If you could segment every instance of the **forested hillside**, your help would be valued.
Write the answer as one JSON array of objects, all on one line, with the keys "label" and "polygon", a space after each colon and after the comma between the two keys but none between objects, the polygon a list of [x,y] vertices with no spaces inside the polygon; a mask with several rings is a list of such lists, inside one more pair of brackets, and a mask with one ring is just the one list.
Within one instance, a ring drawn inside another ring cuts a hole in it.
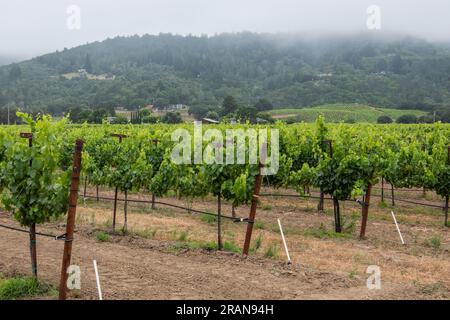
[{"label": "forested hillside", "polygon": [[[274,35],[264,34],[240,33],[236,34],[224,34],[211,37],[178,36],[167,34],[126,37],[119,37],[41,56],[25,62],[0,67],[0,109],[8,105],[28,110],[44,111],[56,114],[78,107],[111,109],[117,106],[136,108],[148,104],[159,106],[171,104],[187,104],[198,110],[216,109],[227,95],[233,95],[240,105],[252,105],[262,98],[269,100],[276,108],[293,108],[330,103],[359,103],[390,108],[431,110],[437,108],[450,108],[450,47],[411,38],[385,38],[361,36],[355,37],[322,38],[313,40],[285,34]],[[85,69],[88,76],[69,76],[77,73],[81,69]]]}]

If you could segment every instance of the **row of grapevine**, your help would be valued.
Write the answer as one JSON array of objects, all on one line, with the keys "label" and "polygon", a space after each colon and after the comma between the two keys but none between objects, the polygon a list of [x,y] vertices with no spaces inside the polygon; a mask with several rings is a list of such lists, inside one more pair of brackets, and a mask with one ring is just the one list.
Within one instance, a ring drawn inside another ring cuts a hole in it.
[{"label": "row of grapevine", "polygon": [[[370,202],[371,186],[382,178],[397,188],[407,188],[418,187],[434,190],[446,200],[449,194],[448,161],[449,127],[441,124],[405,126],[349,125],[327,125],[320,116],[315,125],[305,124],[290,125],[276,124],[273,128],[280,130],[280,167],[276,175],[267,177],[264,181],[275,187],[293,187],[302,194],[311,186],[319,188],[325,194],[332,195],[335,212],[335,223],[337,233],[341,231],[339,201],[363,196],[362,207],[363,219],[367,219],[368,209]],[[170,134],[177,126],[158,125],[149,127],[143,126],[112,126],[105,125],[97,127],[83,127],[72,130],[92,140],[88,145],[88,173],[92,182],[118,188],[124,192],[132,189],[139,190],[146,190],[160,196],[172,191],[179,196],[190,200],[210,194],[226,199],[236,205],[250,201],[257,169],[255,165],[238,165],[204,164],[181,165],[173,163],[170,158],[170,152],[174,144],[170,139]],[[119,130],[128,137],[120,143],[109,135]],[[224,125],[214,126],[224,132],[228,127]],[[155,138],[162,142],[156,146],[153,142]],[[121,153],[126,160],[120,164]],[[141,171],[133,171],[133,166],[139,167]],[[182,125],[184,129],[193,130],[187,125]],[[244,129],[249,126],[241,125]],[[364,236],[363,229],[360,236]]]},{"label": "row of grapevine", "polygon": [[[97,125],[67,125],[67,119],[56,122],[45,116],[36,122],[25,115],[21,115],[29,127],[0,127],[0,187],[4,207],[14,213],[15,217],[22,225],[31,227],[36,223],[41,223],[66,212],[69,183],[69,172],[72,147],[76,138],[82,138],[86,141],[83,156],[83,173],[92,185],[108,186],[127,195],[131,191],[141,191],[160,196],[172,193],[191,202],[196,198],[214,195],[219,201],[218,212],[220,216],[220,201],[224,199],[236,206],[250,202],[258,170],[258,164],[219,164],[206,161],[195,164],[175,164],[170,157],[177,141],[172,141],[172,132],[182,127],[193,134],[193,125]],[[333,199],[336,232],[341,232],[340,213],[340,201],[362,197],[362,220],[361,236],[364,237],[372,186],[382,178],[398,188],[426,188],[435,191],[446,200],[445,223],[448,223],[448,200],[450,193],[450,169],[449,160],[450,126],[441,124],[404,126],[327,124],[320,116],[315,124],[303,124],[287,125],[278,123],[268,128],[279,130],[280,144],[279,170],[276,174],[265,178],[264,182],[274,187],[293,187],[302,195],[312,186],[321,190],[321,195],[330,195]],[[212,127],[224,132],[228,129],[265,128],[261,126],[240,125],[217,125]],[[33,148],[29,147],[26,141],[18,136],[21,131],[31,131],[33,135]],[[204,150],[207,154],[209,141],[203,141]],[[226,145],[220,145],[220,151],[226,153]],[[124,232],[128,223],[124,220]],[[246,148],[246,159],[250,157]]]}]

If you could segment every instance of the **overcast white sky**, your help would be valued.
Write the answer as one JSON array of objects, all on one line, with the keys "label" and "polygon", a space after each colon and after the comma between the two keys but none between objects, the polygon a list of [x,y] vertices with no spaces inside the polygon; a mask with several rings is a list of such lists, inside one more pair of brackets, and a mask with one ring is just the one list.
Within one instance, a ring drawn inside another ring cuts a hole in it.
[{"label": "overcast white sky", "polygon": [[[357,33],[367,30],[366,24],[367,16],[366,9],[371,5],[378,5],[381,9],[381,31],[414,35],[432,40],[450,41],[450,0],[266,0],[82,0],[0,0],[0,54],[11,54],[28,57],[107,38],[122,35],[168,32],[180,34],[212,34],[224,32],[252,31],[257,32],[296,32],[310,34],[324,34],[332,32]],[[67,29],[67,7],[75,4],[81,8],[81,30],[71,30]]]}]

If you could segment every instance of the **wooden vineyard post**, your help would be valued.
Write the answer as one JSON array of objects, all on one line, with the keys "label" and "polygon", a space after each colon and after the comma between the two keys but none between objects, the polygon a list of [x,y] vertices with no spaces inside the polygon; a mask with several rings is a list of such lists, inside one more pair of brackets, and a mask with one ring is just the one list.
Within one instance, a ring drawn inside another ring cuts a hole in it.
[{"label": "wooden vineyard post", "polygon": [[317,210],[320,212],[323,212],[324,210],[324,193],[321,188],[320,193],[320,197]]},{"label": "wooden vineyard post", "polygon": [[29,235],[30,241],[30,253],[32,264],[32,272],[34,277],[37,278],[38,275],[37,270],[37,257],[36,238],[36,225],[34,222],[30,227],[30,231]]},{"label": "wooden vineyard post", "polygon": [[65,300],[67,296],[67,281],[68,277],[67,270],[70,265],[75,224],[77,202],[79,182],[81,167],[81,155],[83,147],[83,140],[78,140],[76,141],[71,182],[69,201],[69,206],[67,219],[64,249],[61,272],[59,291],[59,300]]},{"label": "wooden vineyard post", "polygon": [[254,220],[256,215],[256,211],[261,187],[262,180],[261,171],[262,164],[259,164],[258,171],[258,173],[255,179],[255,183],[252,197],[251,206],[249,217],[247,223],[247,228],[244,245],[243,250],[243,255],[248,255],[249,251],[252,233],[254,224]]},{"label": "wooden vineyard post", "polygon": [[113,208],[113,224],[112,229],[113,227],[113,232],[115,232],[116,222],[117,203],[118,191],[118,187],[115,187],[114,203]]},{"label": "wooden vineyard post", "polygon": [[124,209],[124,220],[123,233],[126,233],[127,231],[127,219],[128,203],[128,194],[127,190],[125,190],[125,194]]},{"label": "wooden vineyard post", "polygon": [[[37,270],[37,258],[36,237],[36,224],[32,223],[29,230],[29,238],[30,254],[32,269],[32,274],[36,279],[38,275]],[[28,139],[28,144],[30,148],[33,146],[33,134],[31,133],[20,133],[20,137],[23,138]],[[29,165],[32,166],[32,160],[30,159]]]},{"label": "wooden vineyard post", "polygon": [[[333,207],[334,211],[335,227],[335,232],[340,234],[342,230],[341,226],[340,207],[339,200],[335,197],[333,195]],[[323,142],[328,145],[328,153],[330,158],[333,158],[333,144],[332,146],[333,141],[331,140],[324,140]],[[323,201],[323,199],[320,200]]]},{"label": "wooden vineyard post", "polygon": [[151,207],[153,209],[155,209],[155,199],[156,201],[155,197],[156,198],[154,193],[152,193],[152,198],[151,202],[152,200]]},{"label": "wooden vineyard post", "polygon": [[[152,193],[152,198],[151,209],[154,210],[156,206],[155,205],[156,197],[154,193]],[[158,144],[159,140],[157,139],[152,139],[152,141],[155,145],[156,147]]]},{"label": "wooden vineyard post", "polygon": [[334,216],[335,220],[335,232],[337,233],[341,233],[341,225],[340,212],[340,208],[339,201],[337,198],[333,197]]},{"label": "wooden vineyard post", "polygon": [[381,200],[384,204],[384,177],[382,177],[381,182]]},{"label": "wooden vineyard post", "polygon": [[86,175],[84,182],[84,188],[83,197],[86,198],[87,184],[88,178]]},{"label": "wooden vineyard post", "polygon": [[[322,189],[322,187],[320,190],[320,194],[318,206],[318,210],[319,212],[323,212],[324,210],[324,193]],[[327,144],[329,148],[328,151],[329,157],[332,158],[333,156],[332,144],[332,140],[323,140],[322,143],[322,151],[323,149],[323,145],[326,144]]]},{"label": "wooden vineyard post", "polygon": [[448,223],[448,219],[449,203],[449,198],[448,194],[445,198],[445,209],[444,207],[445,220],[444,222],[446,227],[449,227]]},{"label": "wooden vineyard post", "polygon": [[[115,232],[116,222],[117,205],[118,191],[118,187],[116,187],[115,190],[114,200],[113,213],[113,223],[112,230],[113,228],[113,233]],[[126,135],[118,134],[111,134],[112,137],[117,137],[119,141],[119,143],[121,143],[123,139],[127,137]]]},{"label": "wooden vineyard post", "polygon": [[259,199],[260,189],[261,191],[262,177],[261,170],[265,164],[267,156],[267,145],[266,143],[261,146],[260,153],[260,159],[258,165],[258,172],[255,178],[255,183],[253,192],[252,196],[251,205],[249,216],[247,223],[247,228],[244,245],[243,251],[243,255],[248,255],[250,246],[251,239],[257,207]]},{"label": "wooden vineyard post", "polygon": [[362,204],[362,219],[360,233],[360,239],[364,239],[367,224],[370,201],[372,186],[373,185],[369,184],[368,185],[365,196],[364,195],[364,200]]},{"label": "wooden vineyard post", "polygon": [[222,250],[222,245],[221,228],[221,195],[219,191],[218,198],[217,218],[218,236],[218,250]]},{"label": "wooden vineyard post", "polygon": [[395,206],[395,197],[394,190],[394,186],[391,182],[391,196],[392,206]]},{"label": "wooden vineyard post", "polygon": [[[445,198],[445,206],[444,210],[445,218],[445,226],[448,227],[448,220],[449,202],[449,196],[448,194]],[[450,167],[450,144],[448,147],[448,152],[447,165],[449,165]]]}]

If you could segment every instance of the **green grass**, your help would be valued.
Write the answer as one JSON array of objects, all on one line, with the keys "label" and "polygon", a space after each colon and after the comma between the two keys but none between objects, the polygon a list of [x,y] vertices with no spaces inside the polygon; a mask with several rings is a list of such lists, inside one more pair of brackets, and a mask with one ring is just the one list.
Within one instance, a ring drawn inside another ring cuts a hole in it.
[{"label": "green grass", "polygon": [[112,224],[113,224],[111,219],[107,219],[103,224],[102,222],[102,226],[104,226],[104,227],[109,229],[112,228]]},{"label": "green grass", "polygon": [[6,279],[0,277],[0,300],[13,300],[23,298],[28,298],[38,296],[56,296],[57,292],[54,288],[46,284],[40,282],[34,278],[30,277],[17,277]]},{"label": "green grass", "polygon": [[327,105],[324,105],[299,109],[275,109],[268,112],[273,116],[286,119],[295,117],[299,121],[310,122],[314,122],[319,114],[324,114],[326,122],[338,122],[342,121],[346,122],[369,123],[376,123],[379,116],[385,115],[395,119],[404,114],[413,114],[417,116],[425,115],[426,112],[418,110],[405,110],[381,108],[358,104],[331,104]]},{"label": "green grass", "polygon": [[348,275],[350,279],[354,279],[356,277],[357,273],[357,271],[353,269],[354,270],[351,270],[348,274]]},{"label": "green grass", "polygon": [[309,228],[305,230],[303,234],[306,236],[315,237],[315,238],[324,239],[329,238],[333,239],[346,238],[351,238],[353,234],[344,232],[342,233],[335,233],[337,232],[331,230],[327,230],[325,226],[322,223],[319,228]]},{"label": "green grass", "polygon": [[261,221],[255,221],[254,225],[255,229],[263,229],[265,228],[265,224]]},{"label": "green grass", "polygon": [[179,235],[178,236],[177,240],[182,242],[187,241],[188,233],[187,231],[181,231]]},{"label": "green grass", "polygon": [[109,239],[109,235],[103,231],[97,231],[95,234],[96,240],[99,242],[107,242]]},{"label": "green grass", "polygon": [[261,248],[262,244],[262,235],[258,235],[258,236],[255,240],[251,248],[250,247],[250,252],[253,253],[255,253]]},{"label": "green grass", "polygon": [[157,229],[145,228],[147,229],[139,230],[133,230],[132,233],[140,237],[146,238],[147,239],[151,239],[155,238],[155,237],[157,233]]},{"label": "green grass", "polygon": [[169,251],[174,252],[178,252],[179,250],[186,249],[194,250],[197,249],[202,249],[210,251],[217,250],[217,243],[213,241],[209,242],[189,241],[185,242],[180,242],[173,245],[169,248]]},{"label": "green grass", "polygon": [[[169,247],[169,252],[177,252],[183,249],[193,250],[200,249],[211,251],[219,250],[217,244],[215,241],[206,242],[198,241],[190,241],[186,240],[184,241],[180,241]],[[241,248],[236,245],[235,243],[226,241],[223,244],[223,250],[225,251],[237,253],[242,253]]]},{"label": "green grass", "polygon": [[241,253],[242,252],[240,247],[239,247],[235,244],[233,242],[229,242],[225,241],[223,244],[223,250],[225,251],[237,253]]},{"label": "green grass", "polygon": [[216,223],[217,221],[217,217],[213,215],[203,214],[202,213],[200,220],[201,218],[201,221],[209,223]]},{"label": "green grass", "polygon": [[439,250],[441,247],[442,238],[441,237],[439,234],[435,234],[437,235],[434,235],[427,240],[425,244],[430,247],[431,247],[435,250]]},{"label": "green grass", "polygon": [[277,245],[271,244],[266,250],[264,254],[265,257],[268,258],[274,258],[278,257],[279,251],[279,247]]}]

